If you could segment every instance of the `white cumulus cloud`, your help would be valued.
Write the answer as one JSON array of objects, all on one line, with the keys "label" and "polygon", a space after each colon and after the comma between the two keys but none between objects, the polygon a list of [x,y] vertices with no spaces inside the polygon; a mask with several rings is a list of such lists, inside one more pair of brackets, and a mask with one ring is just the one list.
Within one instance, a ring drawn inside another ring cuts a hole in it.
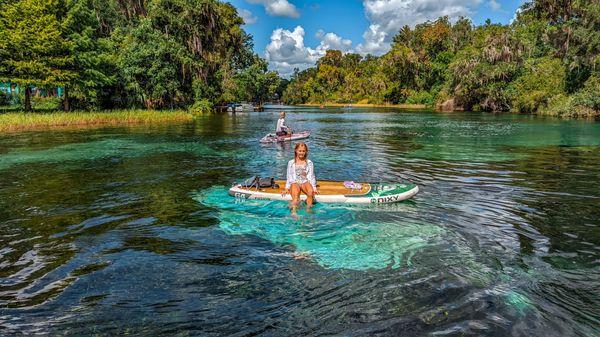
[{"label": "white cumulus cloud", "polygon": [[295,5],[291,4],[288,0],[246,0],[250,3],[255,4],[262,4],[265,8],[266,12],[270,15],[275,16],[289,17],[293,18],[297,18],[301,15]]},{"label": "white cumulus cloud", "polygon": [[258,18],[252,14],[252,12],[248,10],[244,9],[238,9],[238,12],[240,16],[244,21],[245,24],[253,24],[257,22]]},{"label": "white cumulus cloud", "polygon": [[280,28],[274,30],[271,35],[270,42],[266,48],[265,55],[271,69],[278,71],[281,76],[288,77],[293,73],[294,68],[301,70],[314,66],[316,62],[320,57],[324,56],[327,50],[331,49],[335,49],[350,53],[351,49],[352,41],[341,37],[331,32],[327,33],[322,30],[317,31],[315,37],[320,40],[319,46],[312,48],[304,45],[305,32],[302,26],[298,26],[292,31]]},{"label": "white cumulus cloud", "polygon": [[283,76],[288,76],[292,73],[294,68],[305,69],[313,65],[320,56],[316,50],[304,45],[304,39],[305,31],[301,26],[297,26],[293,31],[291,31],[280,28],[274,30],[271,35],[270,42],[266,48],[266,58],[271,68],[276,70]]},{"label": "white cumulus cloud", "polygon": [[365,42],[358,45],[356,49],[358,53],[363,54],[367,54],[380,55],[385,53],[390,49],[390,45],[389,40],[385,39],[389,36],[386,32],[382,30],[380,25],[376,24],[371,24],[367,30],[363,35]]},{"label": "white cumulus cloud", "polygon": [[326,33],[322,30],[318,30],[314,37],[320,40],[319,46],[317,46],[316,50],[324,55],[327,50],[332,49],[339,50],[343,52],[347,52],[351,51],[352,41],[348,39],[343,38],[334,33],[330,32]]},{"label": "white cumulus cloud", "polygon": [[371,24],[367,30],[363,35],[365,42],[357,46],[357,51],[363,54],[371,53],[379,56],[389,50],[389,46],[392,39],[405,24],[411,26],[430,20],[434,20],[442,16],[448,16],[451,20],[456,19],[462,16],[466,17],[472,15],[474,7],[480,4],[482,0],[364,0],[363,4],[366,16]]}]

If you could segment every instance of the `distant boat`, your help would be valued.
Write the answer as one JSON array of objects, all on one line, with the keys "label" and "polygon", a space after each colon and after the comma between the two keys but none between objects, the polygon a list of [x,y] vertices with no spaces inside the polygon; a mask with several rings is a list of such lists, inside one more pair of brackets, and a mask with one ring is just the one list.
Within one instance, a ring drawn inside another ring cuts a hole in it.
[{"label": "distant boat", "polygon": [[253,104],[243,103],[241,105],[243,111],[254,111],[254,107]]},{"label": "distant boat", "polygon": [[244,103],[232,103],[228,105],[228,107],[227,111],[230,112],[243,112],[254,111],[254,107],[252,104]]}]

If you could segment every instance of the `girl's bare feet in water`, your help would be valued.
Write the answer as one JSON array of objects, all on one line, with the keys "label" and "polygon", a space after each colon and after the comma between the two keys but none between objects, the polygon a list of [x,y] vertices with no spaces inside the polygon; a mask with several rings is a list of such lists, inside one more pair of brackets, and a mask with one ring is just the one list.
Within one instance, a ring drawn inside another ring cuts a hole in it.
[{"label": "girl's bare feet in water", "polygon": [[297,217],[297,206],[292,206],[291,209],[291,216],[296,219],[297,219],[298,215]]},{"label": "girl's bare feet in water", "polygon": [[303,260],[310,259],[311,257],[311,255],[309,253],[305,252],[294,252],[290,255],[296,260]]}]

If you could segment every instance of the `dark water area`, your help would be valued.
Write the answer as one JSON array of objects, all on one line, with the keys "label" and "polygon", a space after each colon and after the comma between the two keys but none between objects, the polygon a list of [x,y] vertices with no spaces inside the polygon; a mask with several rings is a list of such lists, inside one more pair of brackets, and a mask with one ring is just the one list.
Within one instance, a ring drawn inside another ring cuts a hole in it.
[{"label": "dark water area", "polygon": [[307,141],[318,179],[387,182],[406,180],[418,184],[421,190],[412,200],[390,205],[370,206],[316,205],[312,213],[300,212],[298,218],[291,218],[285,202],[239,201],[227,195],[227,188],[235,181],[253,175],[283,177],[287,161],[293,157],[293,145],[260,145],[258,140],[275,127],[279,109],[233,115],[208,115],[188,124],[0,134],[0,336],[62,335],[67,336],[112,335],[172,336],[329,335],[360,336],[600,336],[600,123],[524,116],[471,113],[447,114],[378,109],[320,109],[287,107],[287,121],[297,130],[309,130],[313,133]]}]

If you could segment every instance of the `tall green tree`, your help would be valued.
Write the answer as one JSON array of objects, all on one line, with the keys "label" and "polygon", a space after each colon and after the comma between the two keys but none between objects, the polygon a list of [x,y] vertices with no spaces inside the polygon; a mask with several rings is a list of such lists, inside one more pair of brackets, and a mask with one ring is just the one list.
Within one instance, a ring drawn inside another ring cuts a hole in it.
[{"label": "tall green tree", "polygon": [[64,24],[59,18],[59,13],[62,9],[60,0],[17,0],[0,3],[0,80],[9,82],[16,83],[25,89],[25,96],[24,107],[27,111],[31,110],[31,97],[32,87],[64,86],[74,78],[74,72],[69,69],[73,59],[70,53],[71,45],[64,35]]},{"label": "tall green tree", "polygon": [[94,0],[66,0],[66,11],[64,18],[65,37],[69,42],[69,52],[73,58],[70,69],[74,75],[65,86],[65,94],[63,100],[63,106],[65,110],[69,110],[71,106],[71,100],[75,102],[76,107],[83,108],[91,108],[98,105],[98,99],[102,88],[112,84],[115,80],[114,76],[109,74],[115,72],[115,67],[111,59],[109,47],[110,43],[107,37],[103,36],[97,14],[94,10]]},{"label": "tall green tree", "polygon": [[244,22],[232,5],[214,0],[153,0],[149,7],[148,17],[151,21],[153,27],[186,48],[187,52],[181,64],[181,74],[184,81],[192,80],[193,97],[197,100],[204,98],[215,99],[219,96],[221,90],[217,78],[220,69],[224,66],[235,68],[246,66],[251,63],[251,46],[248,42],[250,38],[241,27]]},{"label": "tall green tree", "polygon": [[220,101],[224,102],[239,101],[255,102],[261,104],[275,98],[275,94],[279,87],[280,79],[276,72],[268,71],[266,61],[254,54],[253,63],[249,66],[236,72],[234,69],[228,68],[223,69],[224,73],[222,75],[223,93],[221,96]]},{"label": "tall green tree", "polygon": [[120,44],[120,51],[118,61],[119,68],[126,87],[132,95],[139,98],[145,107],[150,109],[189,103],[189,83],[186,91],[184,80],[181,71],[182,63],[186,62],[180,58],[188,56],[184,48],[171,37],[152,27],[151,20],[147,18],[142,20],[130,33],[126,34]]},{"label": "tall green tree", "polygon": [[238,16],[234,6],[214,0],[156,0],[145,2],[137,6],[124,0],[120,10],[127,25],[123,25],[112,34],[117,49],[119,73],[126,85],[125,89],[150,108],[187,105],[203,99],[218,100],[233,75],[252,64],[251,37],[240,28],[244,21]]}]

